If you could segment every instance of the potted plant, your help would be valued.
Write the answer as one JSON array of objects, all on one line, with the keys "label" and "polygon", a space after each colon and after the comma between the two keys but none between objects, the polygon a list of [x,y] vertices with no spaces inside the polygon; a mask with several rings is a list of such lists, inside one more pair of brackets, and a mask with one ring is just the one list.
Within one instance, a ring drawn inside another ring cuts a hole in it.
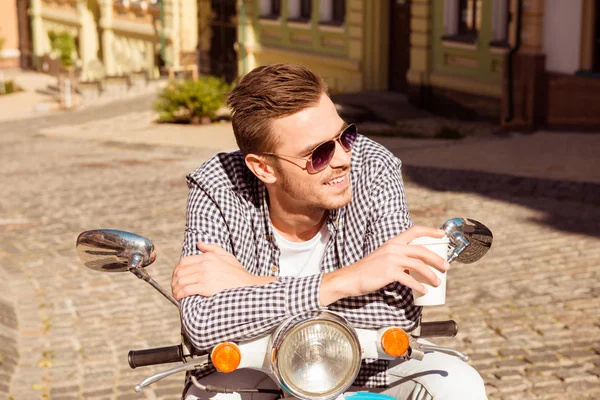
[{"label": "potted plant", "polygon": [[54,32],[49,32],[49,37],[52,50],[57,54],[60,59],[61,66],[67,71],[71,71],[74,65],[73,54],[76,49],[75,41],[72,35],[68,31],[58,33]]},{"label": "potted plant", "polygon": [[77,82],[75,74],[75,64],[73,55],[76,49],[75,40],[71,33],[64,31],[57,33],[52,31],[48,34],[52,50],[51,55],[54,53],[60,61],[60,69],[58,75],[58,86],[61,91],[61,102],[64,107],[73,107],[73,95],[77,90]]}]

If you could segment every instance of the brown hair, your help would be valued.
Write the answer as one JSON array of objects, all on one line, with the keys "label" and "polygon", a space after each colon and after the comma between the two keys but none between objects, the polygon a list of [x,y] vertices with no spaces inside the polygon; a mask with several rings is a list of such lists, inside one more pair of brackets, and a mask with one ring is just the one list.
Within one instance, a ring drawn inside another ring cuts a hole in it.
[{"label": "brown hair", "polygon": [[327,86],[323,79],[319,77],[305,67],[288,64],[274,64],[255,68],[241,79],[229,96],[227,102],[232,112],[232,124],[238,146],[244,154],[268,152],[274,150],[277,143],[277,138],[272,131],[271,126],[272,120],[288,116],[317,105],[322,94],[327,92]]}]

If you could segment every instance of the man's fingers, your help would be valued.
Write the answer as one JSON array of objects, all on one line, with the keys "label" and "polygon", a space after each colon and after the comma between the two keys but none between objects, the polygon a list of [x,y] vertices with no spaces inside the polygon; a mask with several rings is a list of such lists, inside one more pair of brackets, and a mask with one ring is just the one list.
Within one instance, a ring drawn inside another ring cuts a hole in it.
[{"label": "man's fingers", "polygon": [[180,259],[174,270],[173,275],[180,269],[188,267],[190,265],[198,264],[199,263],[206,258],[205,254],[203,253],[204,254],[199,254],[195,255],[187,256]]},{"label": "man's fingers", "polygon": [[415,239],[420,237],[427,236],[435,238],[443,238],[445,234],[443,230],[431,227],[421,226],[417,226],[415,225],[404,232],[400,234],[396,237],[399,242],[403,244],[408,244]]},{"label": "man's fingers", "polygon": [[424,295],[425,294],[427,293],[427,289],[423,284],[419,282],[409,275],[403,272],[399,275],[399,277],[397,281],[403,285],[420,293]]},{"label": "man's fingers", "polygon": [[405,269],[409,269],[409,273],[414,272],[418,273],[422,278],[419,279],[424,281],[428,284],[437,287],[441,282],[433,270],[428,266],[420,260],[416,259],[410,258],[403,260],[401,269],[402,273],[406,274]]},{"label": "man's fingers", "polygon": [[191,273],[178,275],[174,280],[174,286],[178,287],[192,284],[201,283],[203,280],[204,274],[201,272],[192,271]]},{"label": "man's fingers", "polygon": [[197,244],[197,248],[204,253],[228,254],[230,254],[226,251],[222,248],[222,247],[217,244],[204,243],[204,242],[199,241]]},{"label": "man's fingers", "polygon": [[442,272],[446,272],[449,268],[449,264],[441,257],[437,254],[423,246],[419,245],[411,245],[409,246],[403,246],[402,252],[404,255],[412,258],[416,258],[420,260],[427,265],[435,268]]},{"label": "man's fingers", "polygon": [[173,297],[178,301],[186,297],[194,295],[208,296],[205,291],[205,285],[200,283],[195,284],[191,284],[186,286],[178,286],[173,293]]}]

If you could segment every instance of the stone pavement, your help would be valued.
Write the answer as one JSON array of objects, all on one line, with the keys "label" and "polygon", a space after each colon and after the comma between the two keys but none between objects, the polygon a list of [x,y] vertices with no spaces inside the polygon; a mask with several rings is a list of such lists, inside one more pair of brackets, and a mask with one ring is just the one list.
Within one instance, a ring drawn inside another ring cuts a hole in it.
[{"label": "stone pavement", "polygon": [[56,85],[56,78],[46,74],[39,73],[32,71],[25,71],[18,69],[10,69],[6,70],[0,70],[0,80],[13,80],[23,91],[8,95],[0,96],[0,121],[12,120],[22,118],[26,118],[48,112],[57,110],[59,105],[51,96],[47,94],[39,93],[38,91],[46,88],[50,85]]},{"label": "stone pavement", "polygon": [[[0,295],[0,399],[176,399],[181,389],[182,376],[173,377],[138,395],[130,388],[144,377],[160,369],[155,367],[130,370],[126,360],[127,350],[177,344],[179,325],[175,308],[144,283],[127,274],[103,274],[85,269],[77,260],[74,245],[79,231],[107,227],[133,231],[154,240],[159,257],[150,270],[158,282],[168,287],[171,270],[179,256],[187,191],[184,176],[217,150],[234,146],[223,127],[216,131],[198,127],[160,126],[144,144],[144,133],[156,128],[147,123],[150,98],[141,98],[77,112],[6,123],[0,126],[0,274],[4,289]],[[457,142],[380,139],[404,158],[407,196],[414,223],[437,225],[454,216],[467,216],[484,222],[495,234],[495,243],[488,256],[473,266],[456,264],[448,274],[448,304],[424,310],[427,320],[454,318],[461,326],[458,337],[436,341],[472,355],[472,362],[486,380],[490,399],[600,399],[600,250],[600,203],[591,201],[599,187],[597,161],[588,157],[588,170],[567,171],[536,163],[546,144],[551,148],[560,137],[549,133],[540,138],[530,137],[537,145],[535,153],[517,151],[512,159],[507,152],[515,150],[498,137]],[[457,149],[453,167],[437,161],[442,149]],[[593,135],[582,148],[567,151],[590,157]],[[559,196],[563,187],[580,195]],[[526,137],[517,140],[517,149],[530,143]],[[488,162],[470,164],[469,155]],[[463,166],[481,166],[474,172],[459,167]],[[573,143],[586,137],[573,135]]]},{"label": "stone pavement", "polygon": [[[457,171],[457,170],[478,171],[503,175],[547,179],[555,181],[572,181],[576,183],[589,183],[600,184],[600,134],[568,132],[549,132],[541,131],[531,135],[494,136],[489,134],[468,137],[462,140],[390,137],[374,135],[370,132],[377,132],[377,125],[370,123],[358,123],[359,131],[375,138],[401,158],[406,165]],[[100,121],[96,120],[75,124],[68,120],[65,125],[56,124],[40,130],[41,134],[57,137],[83,138],[94,140],[172,146],[182,146],[198,148],[237,149],[230,122],[194,126],[178,124],[153,124],[156,117],[153,111],[135,109],[117,116],[108,115]],[[423,125],[431,122],[423,118]]]}]

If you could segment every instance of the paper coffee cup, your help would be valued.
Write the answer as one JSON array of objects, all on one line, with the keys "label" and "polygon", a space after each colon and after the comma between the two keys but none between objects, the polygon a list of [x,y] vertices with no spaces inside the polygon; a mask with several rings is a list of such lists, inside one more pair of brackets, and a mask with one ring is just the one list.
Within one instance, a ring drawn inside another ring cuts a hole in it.
[{"label": "paper coffee cup", "polygon": [[[412,290],[415,305],[424,306],[432,306],[445,304],[446,290],[446,273],[438,270],[434,267],[430,267],[433,272],[438,276],[442,283],[437,287],[427,284],[425,278],[420,274],[410,270],[410,275],[416,280],[424,285],[427,289],[427,293],[424,295],[416,291]],[[448,255],[449,240],[445,235],[443,238],[421,237],[414,240],[409,244],[413,245],[421,245],[446,260]]]}]

